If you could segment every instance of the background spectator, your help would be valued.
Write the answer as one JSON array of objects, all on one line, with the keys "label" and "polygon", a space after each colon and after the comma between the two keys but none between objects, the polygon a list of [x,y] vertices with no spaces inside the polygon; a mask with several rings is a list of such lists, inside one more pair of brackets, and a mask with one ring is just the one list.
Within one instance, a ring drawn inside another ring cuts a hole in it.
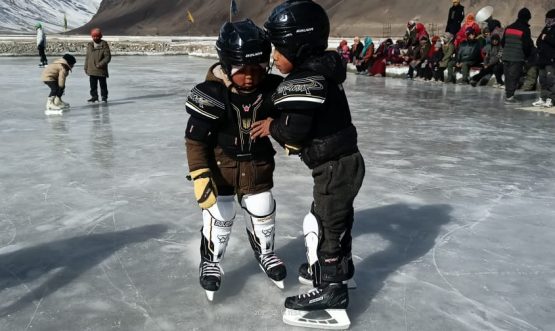
[{"label": "background spectator", "polygon": [[39,67],[43,67],[47,65],[47,58],[45,53],[46,45],[46,36],[43,30],[41,22],[37,22],[35,26],[36,30],[36,38],[37,48],[39,53],[40,59]]},{"label": "background spectator", "polygon": [[539,100],[533,103],[534,106],[552,107],[554,105],[555,97],[555,8],[547,12],[545,19],[545,26],[541,32],[536,42],[538,53],[539,80],[541,89]]},{"label": "background spectator", "polygon": [[525,7],[519,11],[515,22],[507,27],[501,40],[501,45],[503,48],[503,54],[502,58],[504,65],[505,87],[505,103],[516,103],[514,97],[523,69],[524,62],[530,55],[534,46],[531,37],[529,22],[531,18],[531,12]]},{"label": "background spectator", "polygon": [[445,32],[448,32],[455,36],[460,29],[462,22],[465,19],[464,8],[465,7],[460,4],[460,0],[452,0],[453,6],[449,10],[448,18]]}]

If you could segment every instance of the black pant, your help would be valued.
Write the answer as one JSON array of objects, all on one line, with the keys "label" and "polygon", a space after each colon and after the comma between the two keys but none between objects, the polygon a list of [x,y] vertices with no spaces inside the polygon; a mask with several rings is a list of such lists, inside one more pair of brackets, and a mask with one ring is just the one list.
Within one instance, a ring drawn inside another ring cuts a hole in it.
[{"label": "black pant", "polygon": [[47,60],[45,52],[45,46],[43,45],[38,45],[37,48],[39,52],[40,60],[41,64],[45,65],[47,64]]},{"label": "black pant", "polygon": [[505,89],[506,97],[509,98],[513,96],[518,87],[520,78],[522,75],[524,62],[511,62],[505,61],[503,63],[504,67],[505,85]]},{"label": "black pant", "polygon": [[90,93],[91,97],[99,99],[98,98],[98,83],[100,84],[101,94],[102,100],[107,100],[108,96],[107,81],[106,77],[100,76],[92,76],[92,74],[89,78],[90,84]]},{"label": "black pant", "polygon": [[65,88],[60,88],[57,81],[47,81],[45,82],[44,82],[50,89],[51,90],[49,96],[49,97],[53,97],[54,96],[60,97],[63,95],[64,91]]},{"label": "black pant", "polygon": [[364,161],[360,153],[356,153],[343,157],[335,161],[329,161],[314,168],[312,174],[314,182],[313,193],[314,202],[312,208],[312,212],[318,221],[320,229],[320,238],[318,248],[318,256],[349,256],[351,252],[351,231],[354,219],[354,213],[353,202],[362,184],[365,172]]},{"label": "black pant", "polygon": [[435,67],[434,70],[433,74],[434,78],[435,81],[439,81],[444,82],[445,79],[444,72],[447,69],[443,67]]},{"label": "black pant", "polygon": [[472,77],[471,80],[478,82],[483,78],[488,75],[495,75],[496,81],[499,84],[503,85],[504,83],[502,78],[503,72],[503,66],[500,62],[490,66],[486,68],[481,69],[480,72]]}]

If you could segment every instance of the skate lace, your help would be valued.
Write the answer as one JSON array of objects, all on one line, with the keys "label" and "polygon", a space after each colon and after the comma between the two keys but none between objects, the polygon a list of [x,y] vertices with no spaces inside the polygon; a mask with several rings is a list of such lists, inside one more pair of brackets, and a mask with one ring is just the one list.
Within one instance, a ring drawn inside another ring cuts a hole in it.
[{"label": "skate lace", "polygon": [[215,276],[220,277],[221,273],[221,269],[218,263],[206,262],[206,261],[202,263],[201,270],[201,274],[204,276]]},{"label": "skate lace", "polygon": [[308,298],[316,296],[320,294],[322,290],[318,288],[314,288],[306,293],[304,293],[297,296],[301,299]]},{"label": "skate lace", "polygon": [[284,263],[273,253],[271,253],[269,254],[260,255],[260,261],[263,266],[265,270],[268,270]]}]

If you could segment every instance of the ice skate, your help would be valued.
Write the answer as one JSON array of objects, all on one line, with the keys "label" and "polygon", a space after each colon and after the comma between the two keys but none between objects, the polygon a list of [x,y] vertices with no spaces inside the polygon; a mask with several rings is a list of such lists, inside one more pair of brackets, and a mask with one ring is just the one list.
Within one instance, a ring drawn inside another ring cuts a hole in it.
[{"label": "ice skate", "polygon": [[347,285],[340,283],[324,284],[306,293],[295,296],[288,297],[285,302],[285,311],[283,315],[283,322],[290,325],[304,327],[324,329],[347,329],[350,325],[350,320],[346,312],[349,302]]},{"label": "ice skate", "polygon": [[219,264],[220,263],[201,260],[199,267],[199,279],[201,286],[205,289],[207,297],[209,301],[213,301],[214,293],[219,289],[221,282],[221,276],[223,272]]},{"label": "ice skate", "polygon": [[545,101],[540,97],[539,99],[532,103],[532,106],[539,107],[543,107],[546,103],[546,101]]},{"label": "ice skate", "polygon": [[553,107],[553,102],[551,98],[547,98],[545,102],[542,106],[544,108],[549,108]]},{"label": "ice skate", "polygon": [[274,253],[262,254],[259,255],[255,253],[255,257],[257,260],[262,271],[275,283],[278,288],[283,289],[284,287],[284,280],[286,276],[286,268],[284,264]]},{"label": "ice skate", "polygon": [[92,97],[86,101],[90,103],[98,102],[99,98],[98,100],[98,97]]},{"label": "ice skate", "polygon": [[55,97],[54,102],[54,104],[63,109],[66,109],[70,108],[70,104],[63,101],[62,100],[60,97]]},{"label": "ice skate", "polygon": [[54,99],[56,97],[49,97],[47,100],[45,112],[45,115],[60,115],[63,113],[63,109],[57,105],[55,104]]}]

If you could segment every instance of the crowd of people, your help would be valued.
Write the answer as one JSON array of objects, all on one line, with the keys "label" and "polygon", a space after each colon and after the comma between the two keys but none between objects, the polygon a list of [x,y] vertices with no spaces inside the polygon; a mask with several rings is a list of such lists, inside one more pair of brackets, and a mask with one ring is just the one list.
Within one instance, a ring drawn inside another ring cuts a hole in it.
[{"label": "crowd of people", "polygon": [[[363,42],[357,35],[350,47],[347,40],[342,40],[337,48],[345,64],[350,63],[356,67],[357,74],[362,75],[385,77],[387,65],[407,67],[405,78],[439,82],[450,84],[468,84],[474,87],[488,85],[491,79],[495,78],[494,87],[505,89],[505,103],[511,104],[520,102],[514,97],[516,90],[534,91],[541,87],[540,98],[532,104],[541,107],[553,107],[555,103],[555,80],[553,76],[555,68],[555,9],[549,10],[545,16],[545,26],[535,43],[531,37],[530,26],[531,12],[525,7],[518,11],[516,21],[506,27],[492,17],[478,21],[474,13],[464,14],[464,9],[459,0],[453,0],[444,34],[430,36],[424,24],[413,20],[409,21],[403,39],[394,41],[390,37],[376,45],[370,36],[365,37]],[[457,81],[457,73],[463,77]]]}]

